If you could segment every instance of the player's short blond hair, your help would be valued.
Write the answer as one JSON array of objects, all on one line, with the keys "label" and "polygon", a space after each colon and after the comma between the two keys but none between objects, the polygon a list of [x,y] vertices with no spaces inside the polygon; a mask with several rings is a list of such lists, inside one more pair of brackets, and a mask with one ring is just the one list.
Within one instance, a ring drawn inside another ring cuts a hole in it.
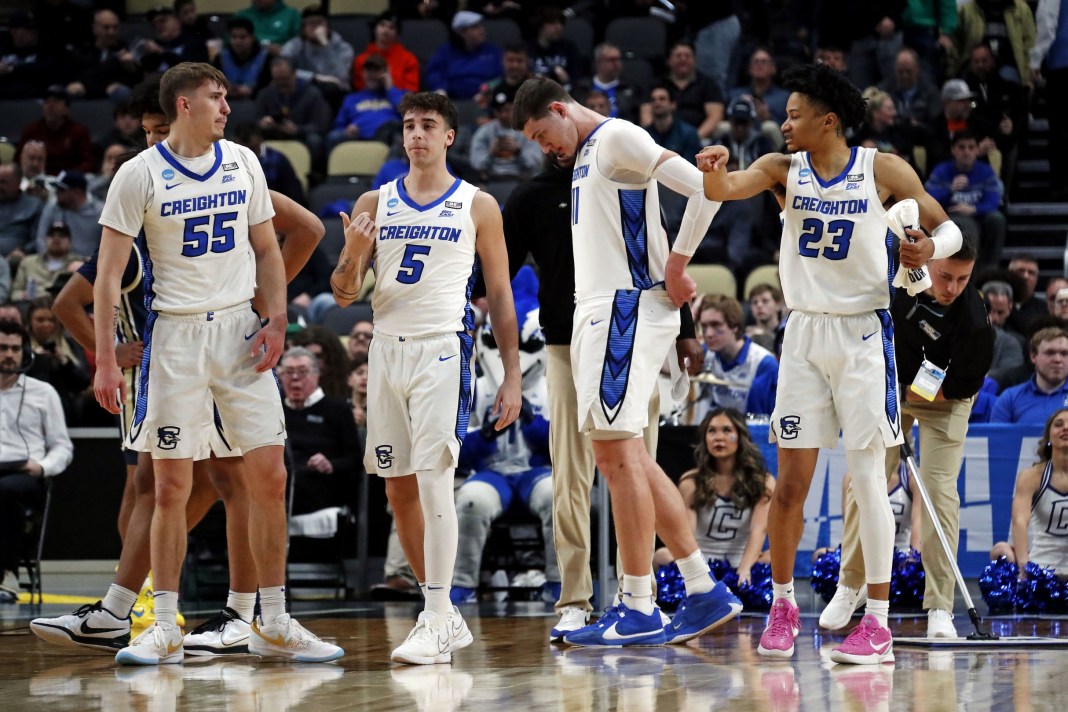
[{"label": "player's short blond hair", "polygon": [[161,107],[169,122],[173,123],[177,117],[177,108],[176,104],[178,97],[184,93],[193,91],[208,83],[215,83],[228,90],[230,84],[224,74],[218,68],[206,63],[183,62],[167,70],[160,80],[159,99]]}]

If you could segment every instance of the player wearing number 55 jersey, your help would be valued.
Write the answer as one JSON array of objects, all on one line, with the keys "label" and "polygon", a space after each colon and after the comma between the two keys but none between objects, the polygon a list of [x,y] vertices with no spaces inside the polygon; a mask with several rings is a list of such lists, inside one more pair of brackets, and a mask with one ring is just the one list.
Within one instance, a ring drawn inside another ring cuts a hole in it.
[{"label": "player wearing number 55 jersey", "polygon": [[956,253],[962,236],[907,164],[896,156],[847,146],[844,133],[863,119],[865,109],[862,94],[841,75],[823,65],[798,67],[784,77],[783,86],[792,91],[782,129],[790,154],[767,154],[742,171],[727,172],[728,151],[723,146],[706,148],[697,158],[708,200],[736,200],[771,189],[785,209],[779,272],[787,305],[792,311],[784,339],[777,400],[771,423],[771,438],[778,443],[779,477],[768,518],[775,601],[757,652],[770,657],[791,657],[800,626],[793,588],[794,559],[804,525],[803,508],[820,447],[834,447],[841,429],[862,527],[860,535],[867,580],[868,614],[831,656],[838,663],[876,663],[893,660],[892,639],[886,621],[895,524],[886,494],[884,466],[887,447],[900,443],[892,324],[888,312],[893,268],[892,240],[883,205],[909,198],[917,200],[921,225],[934,231],[931,239],[915,228],[906,231],[915,242],[901,242],[900,266],[914,270],[931,259]]},{"label": "player wearing number 55 jersey", "polygon": [[512,297],[500,209],[493,197],[450,175],[445,166],[446,149],[454,142],[458,120],[457,109],[447,98],[430,92],[406,95],[397,108],[403,118],[403,140],[411,165],[409,175],[359,197],[351,217],[342,214],[346,243],[331,281],[336,301],[344,306],[355,299],[369,265],[374,268],[374,336],[369,353],[366,467],[384,477],[401,544],[426,598],[425,608],[405,642],[391,653],[392,660],[408,664],[450,663],[452,652],[472,643],[472,635],[449,597],[459,534],[452,486],[460,445],[467,430],[471,395],[470,363],[473,321],[469,301],[477,260],[481,261],[495,334],[506,373],[493,405],[497,431],[507,427],[518,416],[521,401],[517,322]]}]

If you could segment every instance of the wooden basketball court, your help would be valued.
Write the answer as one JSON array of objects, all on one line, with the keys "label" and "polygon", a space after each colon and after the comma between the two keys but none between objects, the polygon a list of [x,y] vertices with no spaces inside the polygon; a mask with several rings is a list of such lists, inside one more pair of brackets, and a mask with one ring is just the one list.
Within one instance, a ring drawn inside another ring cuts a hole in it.
[{"label": "wooden basketball court", "polygon": [[[31,606],[0,607],[0,710],[81,711],[85,710],[214,711],[414,710],[440,712],[455,710],[505,710],[509,712],[691,711],[712,710],[775,712],[797,710],[914,710],[918,711],[1068,710],[1067,652],[1063,650],[995,649],[961,651],[896,649],[897,663],[875,667],[833,665],[826,653],[842,636],[820,634],[815,615],[805,615],[795,658],[789,662],[767,662],[754,652],[764,618],[745,615],[718,632],[685,646],[619,649],[564,648],[548,644],[547,633],[556,619],[544,604],[486,604],[465,607],[464,613],[475,637],[474,644],[454,655],[453,665],[399,667],[389,662],[389,652],[407,636],[418,609],[410,604],[354,604],[347,609],[296,610],[308,629],[345,647],[347,655],[336,664],[298,665],[263,661],[249,657],[148,668],[118,667],[111,656],[44,644],[28,630]],[[1004,618],[991,621],[993,632],[1003,635],[1062,636],[1062,620]],[[900,636],[924,634],[926,618],[891,618],[891,628]],[[70,612],[66,606],[46,605],[42,614],[50,616]],[[958,631],[970,632],[968,621],[957,617]]]}]

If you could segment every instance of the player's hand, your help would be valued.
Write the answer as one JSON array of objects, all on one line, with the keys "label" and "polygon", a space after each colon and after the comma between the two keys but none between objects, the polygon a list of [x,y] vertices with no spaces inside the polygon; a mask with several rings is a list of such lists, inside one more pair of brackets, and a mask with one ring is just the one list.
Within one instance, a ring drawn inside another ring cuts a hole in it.
[{"label": "player's hand", "polygon": [[94,394],[97,401],[105,410],[113,414],[119,414],[126,397],[126,382],[118,365],[103,366],[98,361],[96,374],[94,380]]},{"label": "player's hand", "polygon": [[340,215],[344,229],[344,234],[346,242],[350,240],[361,240],[367,242],[373,242],[375,224],[368,212],[363,212],[358,215],[354,214],[351,219],[348,215],[342,212]]},{"label": "player's hand", "polygon": [[256,366],[256,372],[265,372],[274,368],[282,354],[284,347],[284,341],[287,322],[284,314],[269,319],[256,334],[252,341],[251,358],[262,355]]},{"label": "player's hand", "polygon": [[934,254],[934,243],[922,230],[905,228],[905,233],[913,239],[912,243],[903,239],[900,243],[900,265],[906,269],[916,269],[925,265]]},{"label": "player's hand", "polygon": [[308,467],[312,468],[318,472],[326,474],[332,474],[334,469],[330,460],[320,453],[316,453],[309,458],[307,462]]},{"label": "player's hand", "polygon": [[120,368],[129,368],[137,365],[141,363],[143,354],[143,341],[136,341],[134,342],[117,344],[115,348],[116,360]]},{"label": "player's hand", "polygon": [[521,377],[517,374],[506,374],[504,382],[500,387],[495,398],[492,414],[499,417],[493,429],[500,431],[508,427],[518,418],[522,405]]},{"label": "player's hand", "polygon": [[693,279],[684,271],[688,258],[671,251],[665,266],[665,286],[672,303],[677,307],[681,307],[693,299],[696,294],[696,285]]},{"label": "player's hand", "polygon": [[703,148],[696,156],[698,169],[704,172],[715,172],[726,166],[729,158],[729,151],[726,146],[716,145]]},{"label": "player's hand", "polygon": [[704,361],[704,353],[700,341],[695,338],[687,338],[676,340],[676,349],[680,371],[685,371],[691,376],[695,376],[701,371]]}]

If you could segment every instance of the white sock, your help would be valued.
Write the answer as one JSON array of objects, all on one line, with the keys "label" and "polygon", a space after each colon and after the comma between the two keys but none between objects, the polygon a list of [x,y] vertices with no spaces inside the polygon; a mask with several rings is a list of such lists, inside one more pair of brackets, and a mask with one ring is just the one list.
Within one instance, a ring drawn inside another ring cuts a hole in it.
[{"label": "white sock", "polygon": [[227,599],[226,606],[236,613],[244,622],[248,623],[252,621],[254,613],[257,592],[246,593],[229,590]]},{"label": "white sock", "polygon": [[780,584],[773,582],[773,600],[786,599],[793,605],[797,606],[794,594],[794,581],[792,578],[787,584]]},{"label": "white sock", "polygon": [[281,615],[285,613],[285,586],[259,588],[261,612],[260,618],[263,626],[270,626]]},{"label": "white sock", "polygon": [[425,610],[433,612],[443,620],[452,610],[450,593],[458,544],[458,526],[454,494],[454,468],[416,472],[420,501],[424,516],[424,556],[426,580],[424,590]]},{"label": "white sock", "polygon": [[121,619],[129,617],[131,611],[137,600],[138,594],[125,588],[112,583],[102,603],[103,607],[111,613],[117,618]]},{"label": "white sock", "polygon": [[880,626],[884,627],[888,627],[888,620],[889,600],[877,600],[869,598],[867,601],[865,610],[866,614],[871,615],[877,620]]},{"label": "white sock", "polygon": [[655,609],[653,602],[651,581],[649,575],[637,576],[623,575],[623,590],[622,603],[628,608],[646,615],[652,614]]},{"label": "white sock", "polygon": [[716,583],[711,574],[707,561],[699,549],[682,559],[678,559],[676,563],[683,578],[687,596],[710,592]]},{"label": "white sock", "polygon": [[178,592],[160,591],[156,590],[153,595],[156,620],[159,623],[166,624],[177,627],[178,596]]}]

